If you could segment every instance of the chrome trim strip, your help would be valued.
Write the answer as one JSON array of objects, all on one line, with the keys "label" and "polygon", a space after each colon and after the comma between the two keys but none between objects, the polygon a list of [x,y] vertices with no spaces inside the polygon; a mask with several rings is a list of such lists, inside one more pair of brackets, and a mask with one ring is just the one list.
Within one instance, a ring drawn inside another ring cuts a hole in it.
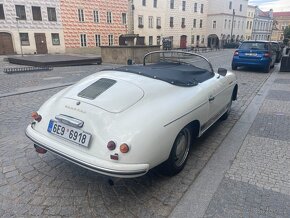
[{"label": "chrome trim strip", "polygon": [[163,126],[165,127],[180,119],[189,114],[201,107],[207,103],[209,102],[207,100],[206,102],[202,103],[198,106],[192,110],[187,113],[183,115],[168,123]]},{"label": "chrome trim strip", "polygon": [[75,127],[79,128],[83,127],[84,123],[84,122],[80,120],[66,115],[60,114],[61,115],[57,115],[56,114],[55,119],[65,124]]}]

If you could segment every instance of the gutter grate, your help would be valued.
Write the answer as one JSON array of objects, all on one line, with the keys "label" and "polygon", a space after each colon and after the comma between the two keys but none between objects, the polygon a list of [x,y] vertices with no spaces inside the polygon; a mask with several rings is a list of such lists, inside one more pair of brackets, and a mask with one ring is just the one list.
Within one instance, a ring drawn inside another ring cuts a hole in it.
[{"label": "gutter grate", "polygon": [[92,100],[94,99],[108,89],[116,83],[117,81],[109,79],[103,78],[101,78],[94,83],[89,86],[80,92],[78,95],[80,97],[86,98]]}]

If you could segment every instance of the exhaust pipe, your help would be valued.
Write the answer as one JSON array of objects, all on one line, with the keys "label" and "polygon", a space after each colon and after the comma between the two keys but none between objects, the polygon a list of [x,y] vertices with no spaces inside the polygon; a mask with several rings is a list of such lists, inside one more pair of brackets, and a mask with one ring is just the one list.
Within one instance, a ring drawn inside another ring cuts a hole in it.
[{"label": "exhaust pipe", "polygon": [[37,153],[41,154],[45,154],[47,151],[47,150],[35,144],[34,145],[35,149]]}]

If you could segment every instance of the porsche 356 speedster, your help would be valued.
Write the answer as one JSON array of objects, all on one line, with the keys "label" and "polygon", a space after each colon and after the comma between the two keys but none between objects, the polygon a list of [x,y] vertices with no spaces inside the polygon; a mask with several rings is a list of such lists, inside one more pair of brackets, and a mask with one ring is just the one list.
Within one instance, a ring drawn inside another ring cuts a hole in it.
[{"label": "porsche 356 speedster", "polygon": [[38,111],[32,113],[33,120],[26,130],[26,134],[33,142],[37,152],[44,153],[48,150],[78,165],[101,174],[114,177],[132,178],[144,175],[151,169],[157,166],[167,175],[174,175],[180,172],[185,166],[193,139],[200,136],[213,124],[218,120],[227,119],[233,101],[237,99],[238,86],[236,77],[233,73],[221,68],[215,73],[212,66],[207,59],[200,55],[189,52],[177,51],[156,51],[145,55],[143,65],[129,65],[110,70],[104,70],[89,76],[57,93],[44,103]]}]

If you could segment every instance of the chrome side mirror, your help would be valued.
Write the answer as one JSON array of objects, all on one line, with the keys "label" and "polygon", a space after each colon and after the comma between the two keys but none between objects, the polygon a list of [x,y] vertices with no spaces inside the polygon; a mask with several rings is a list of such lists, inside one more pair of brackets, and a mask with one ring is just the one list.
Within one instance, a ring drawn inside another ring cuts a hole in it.
[{"label": "chrome side mirror", "polygon": [[223,68],[218,68],[218,74],[222,76],[225,76],[227,73],[227,69]]}]

